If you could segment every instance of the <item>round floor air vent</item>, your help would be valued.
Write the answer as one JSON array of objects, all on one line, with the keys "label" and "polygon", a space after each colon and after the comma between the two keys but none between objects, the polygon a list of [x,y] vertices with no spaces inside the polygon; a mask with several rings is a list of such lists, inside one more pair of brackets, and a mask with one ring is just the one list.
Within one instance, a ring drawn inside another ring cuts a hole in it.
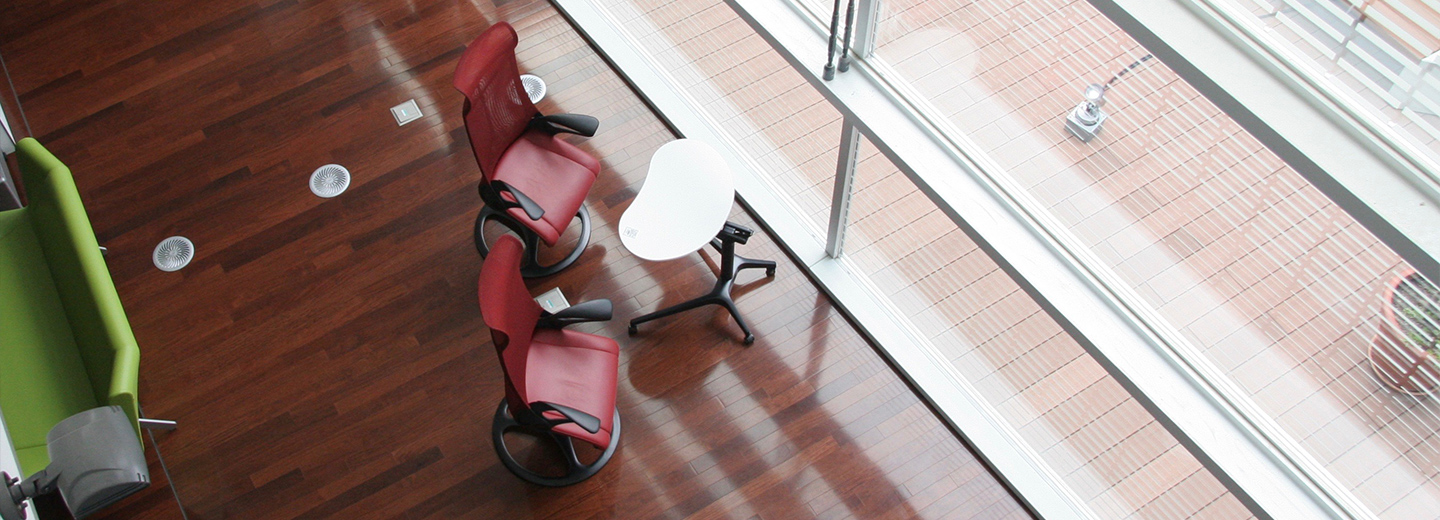
[{"label": "round floor air vent", "polygon": [[152,260],[157,268],[166,272],[176,271],[186,266],[193,259],[195,252],[194,244],[189,239],[179,236],[174,236],[161,241],[156,247],[152,255]]},{"label": "round floor air vent", "polygon": [[520,76],[522,84],[532,104],[537,103],[543,99],[547,91],[546,85],[543,79],[533,74],[524,74]]},{"label": "round floor air vent", "polygon": [[310,177],[309,183],[311,191],[316,195],[323,198],[329,198],[334,197],[344,192],[350,184],[351,180],[350,172],[344,167],[337,164],[327,164],[315,170]]},{"label": "round floor air vent", "polygon": [[339,164],[325,164],[310,174],[310,191],[325,199],[329,199],[337,194],[346,193],[346,189],[350,186],[350,171]]}]

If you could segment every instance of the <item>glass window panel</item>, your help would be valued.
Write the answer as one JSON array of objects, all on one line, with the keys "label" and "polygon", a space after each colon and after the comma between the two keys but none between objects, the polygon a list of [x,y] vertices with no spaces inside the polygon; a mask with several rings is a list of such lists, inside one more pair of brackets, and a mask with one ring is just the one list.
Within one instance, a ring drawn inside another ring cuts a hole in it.
[{"label": "glass window panel", "polygon": [[1368,111],[1399,130],[1410,142],[1433,159],[1440,157],[1440,69],[1440,3],[1424,0],[1219,0],[1249,12],[1271,37],[1307,60],[1300,64],[1320,73],[1318,77],[1336,91],[1350,94],[1361,104],[1357,108]]},{"label": "glass window panel", "polygon": [[[894,289],[890,296],[908,312],[964,374],[1081,497],[1102,516],[1241,518],[1249,512],[1090,357],[1047,316],[889,162],[866,147],[857,180],[847,251],[880,286]],[[807,212],[816,228],[823,229],[828,215],[840,129],[840,115],[722,3],[713,0],[678,2],[611,0],[603,4],[685,88],[765,168],[764,174]]]},{"label": "glass window panel", "polygon": [[[1397,391],[1379,381],[1371,359],[1382,361],[1381,372],[1408,369],[1418,385],[1434,378],[1434,360],[1402,340],[1388,340],[1385,295],[1396,279],[1412,271],[1400,258],[1160,62],[1085,1],[956,0],[897,0],[884,2],[875,63],[922,94],[925,104],[974,142],[1122,281],[1216,365],[1292,438],[1375,513],[1387,518],[1433,517],[1440,504],[1434,431],[1440,424],[1440,408],[1428,398]],[[1108,85],[1102,109],[1108,116],[1093,141],[1083,142],[1065,130],[1066,118],[1090,83]]]},{"label": "glass window panel", "polygon": [[1250,512],[1079,345],[889,161],[863,138],[845,249],[848,255],[980,392],[1084,501],[1102,518],[1246,518]]}]

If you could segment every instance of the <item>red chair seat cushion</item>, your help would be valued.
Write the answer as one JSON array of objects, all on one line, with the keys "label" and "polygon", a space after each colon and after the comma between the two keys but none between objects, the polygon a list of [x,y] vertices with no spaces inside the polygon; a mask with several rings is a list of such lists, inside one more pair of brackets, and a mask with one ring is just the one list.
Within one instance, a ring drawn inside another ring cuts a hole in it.
[{"label": "red chair seat cushion", "polygon": [[533,221],[518,207],[507,211],[511,217],[536,232],[547,245],[553,246],[576,214],[600,171],[599,161],[568,142],[539,130],[529,130],[509,146],[498,162],[493,180],[502,181],[518,189],[537,203],[546,212],[539,221]]},{"label": "red chair seat cushion", "polygon": [[601,419],[601,429],[596,433],[590,433],[574,424],[566,424],[556,427],[553,431],[587,442],[601,449],[608,447],[612,429],[616,398],[619,346],[615,341],[601,336],[565,330],[540,329],[535,331],[528,354],[525,383],[525,398],[530,402],[543,401],[564,405],[584,412]]}]

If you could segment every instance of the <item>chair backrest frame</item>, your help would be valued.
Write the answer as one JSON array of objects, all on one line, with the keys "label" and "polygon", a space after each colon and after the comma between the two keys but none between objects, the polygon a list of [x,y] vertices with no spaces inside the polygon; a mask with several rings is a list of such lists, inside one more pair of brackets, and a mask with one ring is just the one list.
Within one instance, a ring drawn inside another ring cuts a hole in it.
[{"label": "chair backrest frame", "polygon": [[505,150],[523,134],[538,111],[530,100],[519,77],[519,71],[514,51],[518,43],[518,35],[510,24],[499,21],[475,39],[462,54],[453,79],[453,85],[467,98],[463,110],[465,126],[476,159],[486,182],[493,181],[496,167]]},{"label": "chair backrest frame", "polygon": [[525,381],[529,350],[536,325],[545,310],[532,298],[520,274],[523,246],[519,239],[509,234],[497,239],[483,265],[479,279],[478,298],[483,321],[489,327],[506,382],[507,397],[513,411],[528,410]]}]

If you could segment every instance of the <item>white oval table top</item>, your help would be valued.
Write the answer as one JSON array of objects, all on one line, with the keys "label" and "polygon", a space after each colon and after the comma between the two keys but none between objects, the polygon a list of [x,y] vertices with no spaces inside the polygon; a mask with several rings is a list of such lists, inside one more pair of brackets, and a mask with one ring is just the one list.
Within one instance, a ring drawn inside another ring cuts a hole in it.
[{"label": "white oval table top", "polygon": [[635,199],[622,215],[619,224],[621,242],[631,253],[645,260],[657,261],[678,258],[698,250],[716,236],[727,220],[734,198],[734,188],[732,175],[723,157],[707,143],[691,139],[679,139],[662,145],[653,156],[644,182]]}]

